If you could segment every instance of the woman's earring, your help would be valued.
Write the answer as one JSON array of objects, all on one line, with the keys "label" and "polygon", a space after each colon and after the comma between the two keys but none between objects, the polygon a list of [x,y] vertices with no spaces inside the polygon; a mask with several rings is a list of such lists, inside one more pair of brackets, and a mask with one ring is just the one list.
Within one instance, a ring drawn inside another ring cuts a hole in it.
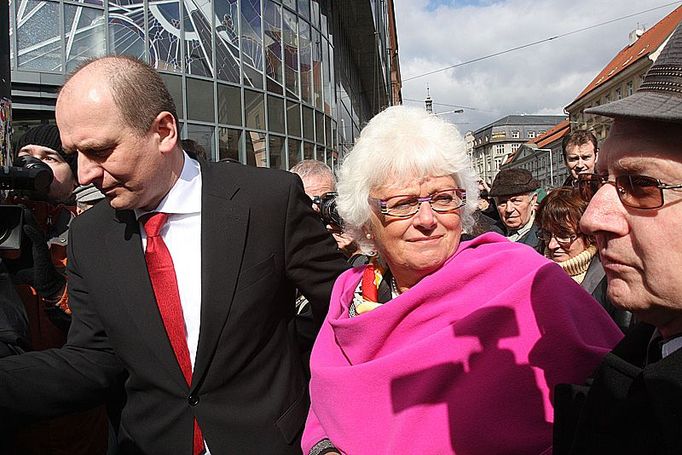
[{"label": "woman's earring", "polygon": [[369,233],[367,233],[366,236],[367,239],[370,240],[372,239],[372,235]]}]

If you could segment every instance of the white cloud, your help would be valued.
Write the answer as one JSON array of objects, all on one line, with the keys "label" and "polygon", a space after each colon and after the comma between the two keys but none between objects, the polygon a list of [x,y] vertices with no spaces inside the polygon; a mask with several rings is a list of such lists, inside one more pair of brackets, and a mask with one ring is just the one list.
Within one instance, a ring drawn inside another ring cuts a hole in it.
[{"label": "white cloud", "polygon": [[[650,28],[677,5],[672,5],[654,11],[478,62],[404,82],[402,95],[406,99],[424,100],[429,85],[434,102],[473,107],[460,114],[448,115],[451,121],[459,123],[461,130],[476,129],[506,115],[518,113],[535,114],[562,114],[564,107],[569,104],[628,41],[628,33],[640,24]],[[540,2],[532,0],[507,0],[476,6],[472,2],[450,1],[429,11],[430,0],[395,0],[401,72],[403,79],[572,31],[663,5],[664,0],[547,0]],[[454,108],[436,105],[434,111],[443,112]],[[405,102],[411,106],[419,103]]]}]

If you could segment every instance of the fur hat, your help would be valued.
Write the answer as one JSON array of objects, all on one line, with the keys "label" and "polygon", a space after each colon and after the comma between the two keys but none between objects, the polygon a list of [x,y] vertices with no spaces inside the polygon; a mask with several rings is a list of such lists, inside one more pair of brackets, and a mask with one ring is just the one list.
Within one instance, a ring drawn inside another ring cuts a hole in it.
[{"label": "fur hat", "polygon": [[494,180],[491,188],[489,192],[489,196],[493,197],[514,195],[528,193],[534,191],[540,187],[539,183],[528,170],[520,168],[514,168],[512,169],[506,169],[499,171]]},{"label": "fur hat", "polygon": [[682,23],[675,30],[653,65],[646,74],[642,84],[634,94],[623,99],[585,110],[586,113],[618,118],[629,118],[667,122],[682,123]]},{"label": "fur hat", "polygon": [[59,130],[55,125],[42,124],[26,131],[19,139],[17,143],[16,152],[20,151],[24,146],[31,145],[36,145],[49,148],[57,152],[70,167],[74,175],[77,176],[77,156],[75,153],[71,154],[66,154],[62,148]]}]

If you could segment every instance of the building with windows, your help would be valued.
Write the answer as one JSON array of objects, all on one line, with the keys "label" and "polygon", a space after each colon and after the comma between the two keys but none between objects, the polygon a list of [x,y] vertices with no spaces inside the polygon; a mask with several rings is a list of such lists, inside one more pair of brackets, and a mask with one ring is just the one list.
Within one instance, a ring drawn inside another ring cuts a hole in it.
[{"label": "building with windows", "polygon": [[57,1],[11,0],[9,4],[13,123],[16,138],[36,123],[53,121],[57,92],[68,73],[88,58],[109,54],[127,54],[146,60],[161,73],[175,100],[183,137],[193,139],[206,148],[214,160],[232,158],[247,164],[287,169],[301,159],[316,158],[334,166],[336,160],[353,143],[364,123],[385,107],[400,102],[400,77],[393,0],[61,0]]},{"label": "building with windows", "polygon": [[478,130],[473,133],[473,147],[470,153],[471,161],[480,179],[491,183],[502,165],[521,145],[543,134],[563,120],[565,120],[565,116],[525,115],[509,115],[490,124]]},{"label": "building with windows", "polygon": [[531,172],[535,179],[539,181],[541,188],[548,190],[561,186],[568,176],[568,170],[564,164],[562,146],[562,140],[570,131],[570,124],[568,120],[564,120],[534,139],[521,145],[507,160],[500,169],[523,168]]},{"label": "building with windows", "polygon": [[565,108],[570,118],[572,129],[587,129],[592,131],[601,143],[606,137],[612,122],[611,118],[582,113],[586,109],[620,99],[631,95],[639,88],[647,71],[651,67],[677,25],[682,21],[682,6],[680,6],[648,30],[638,29],[630,33],[629,42],[582,91],[573,102]]}]

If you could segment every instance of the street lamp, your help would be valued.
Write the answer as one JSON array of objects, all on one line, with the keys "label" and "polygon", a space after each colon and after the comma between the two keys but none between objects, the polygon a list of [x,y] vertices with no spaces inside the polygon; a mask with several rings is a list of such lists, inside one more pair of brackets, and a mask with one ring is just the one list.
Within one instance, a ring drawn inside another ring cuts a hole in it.
[{"label": "street lamp", "polygon": [[537,151],[542,152],[547,152],[549,153],[550,173],[550,184],[553,189],[554,185],[553,166],[552,150],[550,149],[542,148],[538,148]]},{"label": "street lamp", "polygon": [[433,113],[432,115],[436,116],[441,115],[451,114],[458,113],[463,113],[464,111],[464,109],[454,109],[456,110],[444,111],[446,112]]}]

